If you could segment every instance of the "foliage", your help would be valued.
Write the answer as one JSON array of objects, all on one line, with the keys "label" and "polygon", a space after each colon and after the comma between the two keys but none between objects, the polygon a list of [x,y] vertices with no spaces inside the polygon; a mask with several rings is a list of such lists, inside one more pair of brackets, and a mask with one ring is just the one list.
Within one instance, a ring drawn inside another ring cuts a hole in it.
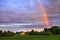
[{"label": "foliage", "polygon": [[45,36],[49,35],[52,35],[52,32],[48,31],[45,32],[45,31],[41,32],[40,31],[40,35],[47,35]]},{"label": "foliage", "polygon": [[60,40],[60,35],[56,35],[46,36],[42,35],[44,36],[40,35],[16,35],[14,36],[8,37],[4,36],[6,37],[0,37],[0,40]]},{"label": "foliage", "polygon": [[40,32],[39,32],[33,30],[29,32],[26,32],[27,34],[32,35],[53,35],[60,34],[60,30],[59,26],[53,26],[50,28],[44,28],[44,31]]},{"label": "foliage", "polygon": [[20,34],[20,32],[16,32],[16,34]]},{"label": "foliage", "polygon": [[52,26],[52,27],[48,29],[46,28],[44,29],[45,33],[46,31],[50,31],[54,34],[60,34],[60,30],[59,26]]},{"label": "foliage", "polygon": [[16,34],[10,31],[4,31],[4,33],[1,29],[0,32],[0,37],[3,36],[14,36]]}]

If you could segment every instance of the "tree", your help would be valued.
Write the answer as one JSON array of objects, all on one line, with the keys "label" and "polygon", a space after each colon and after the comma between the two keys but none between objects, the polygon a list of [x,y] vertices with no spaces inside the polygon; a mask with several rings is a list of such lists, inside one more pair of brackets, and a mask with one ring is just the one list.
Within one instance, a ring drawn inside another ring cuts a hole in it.
[{"label": "tree", "polygon": [[3,33],[3,36],[6,36],[7,34],[7,32],[5,30]]},{"label": "tree", "polygon": [[0,36],[3,36],[2,30],[0,30]]},{"label": "tree", "polygon": [[60,28],[57,26],[52,26],[49,30],[54,34],[60,34]]},{"label": "tree", "polygon": [[20,32],[16,32],[16,34],[20,34]]},{"label": "tree", "polygon": [[48,29],[46,28],[44,28],[44,31],[48,31]]},{"label": "tree", "polygon": [[29,32],[29,35],[34,35],[34,30],[33,30]]}]

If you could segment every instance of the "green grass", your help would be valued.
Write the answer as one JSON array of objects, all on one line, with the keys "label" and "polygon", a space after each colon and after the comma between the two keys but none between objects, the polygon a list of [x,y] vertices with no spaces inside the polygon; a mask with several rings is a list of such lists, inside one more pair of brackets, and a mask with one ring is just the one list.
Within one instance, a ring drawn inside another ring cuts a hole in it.
[{"label": "green grass", "polygon": [[0,37],[0,40],[60,40],[60,35],[55,35],[47,36],[35,35],[29,36],[31,35],[21,35],[23,36],[19,35],[15,35],[17,36],[7,37]]}]

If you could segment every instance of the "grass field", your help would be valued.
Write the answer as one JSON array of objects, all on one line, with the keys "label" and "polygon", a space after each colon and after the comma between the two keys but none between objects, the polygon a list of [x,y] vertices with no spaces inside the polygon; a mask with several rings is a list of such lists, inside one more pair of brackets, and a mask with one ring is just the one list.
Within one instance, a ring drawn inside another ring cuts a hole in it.
[{"label": "grass field", "polygon": [[31,35],[26,35],[20,36],[22,35],[17,35],[13,37],[0,37],[0,40],[60,40],[60,35],[57,35],[47,36],[35,35],[29,36]]}]

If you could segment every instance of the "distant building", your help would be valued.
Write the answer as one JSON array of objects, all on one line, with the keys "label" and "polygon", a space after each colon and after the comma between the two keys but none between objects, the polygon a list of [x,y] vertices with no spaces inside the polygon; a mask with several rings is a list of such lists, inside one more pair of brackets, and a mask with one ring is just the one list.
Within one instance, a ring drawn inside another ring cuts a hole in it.
[{"label": "distant building", "polygon": [[25,32],[21,31],[20,34],[21,35],[25,35]]}]

